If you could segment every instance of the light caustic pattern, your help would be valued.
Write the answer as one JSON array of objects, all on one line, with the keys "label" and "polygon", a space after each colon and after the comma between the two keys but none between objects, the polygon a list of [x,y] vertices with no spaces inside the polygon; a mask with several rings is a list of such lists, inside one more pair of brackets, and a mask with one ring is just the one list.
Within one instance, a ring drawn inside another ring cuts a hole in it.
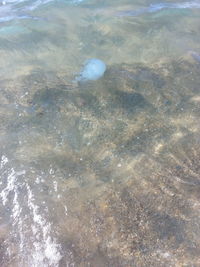
[{"label": "light caustic pattern", "polygon": [[[2,156],[0,165],[1,177],[1,188],[0,197],[2,201],[2,209],[9,211],[8,218],[9,216],[9,233],[4,243],[4,247],[6,247],[6,257],[10,259],[15,258],[13,266],[28,266],[32,267],[47,266],[58,266],[59,262],[62,257],[61,252],[61,247],[57,242],[56,238],[53,235],[52,224],[46,219],[48,216],[48,207],[43,208],[37,204],[33,191],[26,178],[26,173],[24,170],[20,171],[16,171],[12,168],[9,168],[9,162],[8,157]],[[15,248],[13,252],[13,239]]]}]

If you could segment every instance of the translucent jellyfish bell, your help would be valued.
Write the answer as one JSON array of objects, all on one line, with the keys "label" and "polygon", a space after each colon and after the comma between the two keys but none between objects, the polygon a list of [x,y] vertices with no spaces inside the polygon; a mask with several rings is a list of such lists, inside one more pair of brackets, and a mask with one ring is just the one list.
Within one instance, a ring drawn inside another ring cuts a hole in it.
[{"label": "translucent jellyfish bell", "polygon": [[93,58],[86,61],[82,70],[78,76],[76,77],[76,81],[82,82],[87,81],[93,81],[97,80],[103,76],[106,70],[106,66],[104,62],[102,60]]}]

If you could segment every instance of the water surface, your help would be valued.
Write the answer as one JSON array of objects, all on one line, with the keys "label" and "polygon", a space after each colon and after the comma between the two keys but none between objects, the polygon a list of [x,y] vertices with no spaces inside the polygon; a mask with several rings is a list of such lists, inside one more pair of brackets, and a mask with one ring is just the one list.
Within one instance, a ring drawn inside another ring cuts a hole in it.
[{"label": "water surface", "polygon": [[[0,189],[0,266],[4,267],[105,266],[153,266],[198,266],[200,250],[199,198],[200,182],[199,170],[200,148],[199,120],[200,116],[200,77],[200,37],[199,33],[200,17],[200,1],[169,1],[160,3],[159,1],[97,1],[93,0],[73,1],[16,1],[1,1],[0,10]],[[107,67],[105,74],[99,80],[80,83],[74,81],[86,61],[92,58],[98,58],[105,62]]]}]

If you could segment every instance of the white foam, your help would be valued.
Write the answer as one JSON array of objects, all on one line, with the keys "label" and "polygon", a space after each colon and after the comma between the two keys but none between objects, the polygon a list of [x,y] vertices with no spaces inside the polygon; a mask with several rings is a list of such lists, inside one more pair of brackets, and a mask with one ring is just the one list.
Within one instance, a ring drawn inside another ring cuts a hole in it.
[{"label": "white foam", "polygon": [[0,169],[2,169],[6,164],[7,162],[8,164],[8,158],[7,157],[3,155],[1,159],[0,165]]},{"label": "white foam", "polygon": [[0,196],[2,198],[2,202],[4,206],[8,200],[8,195],[12,192],[14,191],[16,176],[14,169],[11,169],[10,174],[8,176],[7,180],[7,184],[5,188],[1,191]]},{"label": "white foam", "polygon": [[[20,206],[19,195],[19,188],[20,186],[17,180],[17,177],[22,175],[25,174],[25,171],[15,172],[13,168],[11,168],[8,172],[7,180],[7,184],[5,188],[1,191],[0,196],[2,200],[2,204],[5,206],[8,202],[9,207],[11,211],[11,215],[10,216],[12,220],[11,238],[13,237],[12,236],[18,240],[19,246],[19,251],[22,252],[24,247],[25,241],[25,237],[23,231],[23,217],[21,216],[22,212],[22,207]],[[7,250],[7,254],[10,258],[11,256],[11,251],[8,246]],[[7,164],[8,160],[6,160]]]},{"label": "white foam", "polygon": [[67,206],[64,206],[66,217],[68,214],[68,210]]},{"label": "white foam", "polygon": [[60,250],[61,248],[59,244],[57,244],[56,239],[52,237],[51,223],[47,222],[46,220],[39,212],[39,208],[40,207],[35,204],[34,205],[35,200],[32,192],[29,185],[27,185],[28,197],[28,205],[31,212],[32,210],[33,220],[32,231],[35,236],[36,236],[36,240],[33,243],[35,249],[32,254],[33,262],[32,266],[36,267],[45,266],[43,267],[54,266],[58,266],[59,262],[62,257]]},{"label": "white foam", "polygon": [[[10,244],[8,241],[7,256],[12,257],[10,248],[14,239],[18,248],[17,259],[19,266],[41,267],[54,267],[59,266],[59,262],[62,258],[61,251],[61,246],[57,242],[52,229],[52,224],[48,220],[48,213],[49,215],[48,207],[39,206],[35,195],[25,176],[26,172],[24,170],[16,172],[13,168],[4,171],[5,186],[0,193],[0,197],[4,206],[8,206],[11,213],[10,216],[11,221]],[[1,162],[1,166],[5,166],[8,161],[7,157],[2,157]],[[5,175],[7,172],[7,178]]]},{"label": "white foam", "polygon": [[55,181],[53,182],[54,186],[54,191],[57,192],[58,190],[58,183]]}]

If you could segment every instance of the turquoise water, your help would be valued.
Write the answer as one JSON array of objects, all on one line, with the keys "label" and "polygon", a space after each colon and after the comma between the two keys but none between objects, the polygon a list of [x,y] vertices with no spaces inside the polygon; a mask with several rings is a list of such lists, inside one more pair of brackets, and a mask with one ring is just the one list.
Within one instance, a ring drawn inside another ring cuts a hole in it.
[{"label": "turquoise water", "polygon": [[[0,2],[0,200],[0,267],[16,267],[113,266],[117,267],[164,266],[199,266],[200,243],[199,225],[200,156],[199,135],[200,101],[200,36],[199,32],[200,18],[200,1],[129,1],[101,1],[85,0],[81,1],[53,0],[20,1],[9,0]],[[88,63],[95,59],[99,59],[101,63],[91,67]]]}]

